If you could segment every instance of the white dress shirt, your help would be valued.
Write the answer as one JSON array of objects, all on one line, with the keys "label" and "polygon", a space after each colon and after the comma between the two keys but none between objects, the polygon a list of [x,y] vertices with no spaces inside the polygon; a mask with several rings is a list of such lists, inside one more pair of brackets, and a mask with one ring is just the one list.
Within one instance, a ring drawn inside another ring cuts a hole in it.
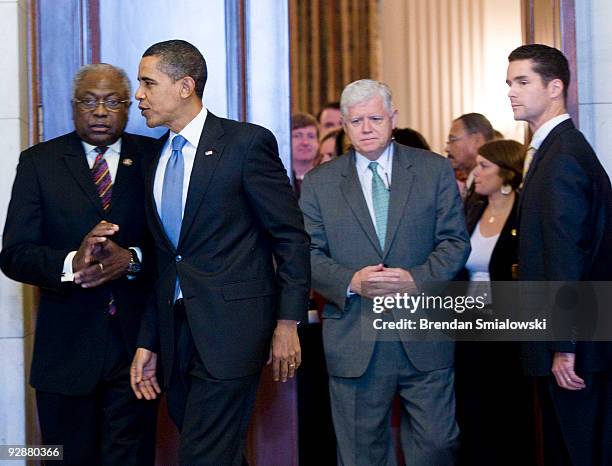
[{"label": "white dress shirt", "polygon": [[[191,175],[195,159],[197,148],[201,134],[203,130],[207,115],[207,109],[203,107],[199,114],[181,130],[179,134],[184,137],[187,141],[183,147],[182,152],[184,160],[184,173],[182,191],[182,207],[181,218],[183,218]],[[169,136],[162,150],[156,171],[154,182],[154,198],[159,216],[162,217],[161,207],[162,205],[163,181],[167,164],[172,153],[172,141],[178,134],[171,131]],[[178,287],[177,299],[182,298],[182,290]]]},{"label": "white dress shirt", "polygon": [[[361,187],[374,228],[376,229],[376,219],[372,196],[372,184],[373,172],[368,167],[372,161],[355,150],[356,160],[356,168]],[[393,144],[389,144],[379,158],[375,161],[379,164],[377,168],[377,172],[383,181],[387,189],[391,190],[393,152]],[[347,289],[347,298],[355,294],[350,289],[350,283]]]},{"label": "white dress shirt", "polygon": [[570,115],[566,113],[565,114],[559,115],[551,119],[546,122],[535,132],[529,145],[529,147],[533,147],[534,149],[538,150],[545,139],[554,128],[565,120],[570,119]]},{"label": "white dress shirt", "polygon": [[[207,115],[207,111],[204,106],[199,114],[181,130],[179,134],[185,138],[187,142],[183,147],[182,152],[184,160],[184,171],[182,201],[182,216],[183,218],[191,174],[195,159],[197,148],[201,134],[203,130]],[[154,198],[159,216],[161,217],[161,206],[164,176],[166,167],[169,159],[172,153],[172,141],[177,134],[170,130],[169,136],[162,150],[157,167],[154,182]]]},{"label": "white dress shirt", "polygon": [[[373,172],[368,167],[372,161],[356,151],[356,169],[363,193],[374,226],[376,229],[376,217],[373,204],[372,193],[372,184]],[[391,187],[392,173],[393,145],[389,144],[379,158],[374,161],[378,163],[377,172],[389,191]]]}]

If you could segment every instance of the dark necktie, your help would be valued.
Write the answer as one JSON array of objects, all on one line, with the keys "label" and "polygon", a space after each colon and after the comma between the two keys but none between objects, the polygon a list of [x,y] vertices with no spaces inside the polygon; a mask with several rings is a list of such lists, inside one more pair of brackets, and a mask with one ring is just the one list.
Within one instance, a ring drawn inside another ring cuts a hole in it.
[{"label": "dark necktie", "polygon": [[[104,155],[108,149],[108,146],[101,146],[94,148],[97,155],[92,168],[91,171],[93,179],[97,192],[105,212],[109,209],[112,195],[112,181],[108,165],[104,157]],[[109,315],[116,315],[117,310],[112,293],[109,298],[107,311]]]},{"label": "dark necktie", "polygon": [[109,168],[104,156],[109,146],[105,146],[103,147],[96,147],[95,151],[97,154],[94,164],[91,171],[94,183],[99,197],[102,203],[104,210],[107,211],[110,206],[112,194],[112,180],[110,175]]}]

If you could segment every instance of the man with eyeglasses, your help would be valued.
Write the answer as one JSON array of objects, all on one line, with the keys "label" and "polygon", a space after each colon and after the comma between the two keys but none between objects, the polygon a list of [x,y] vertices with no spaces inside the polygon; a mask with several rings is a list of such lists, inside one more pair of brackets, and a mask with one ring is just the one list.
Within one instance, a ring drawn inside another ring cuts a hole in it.
[{"label": "man with eyeglasses", "polygon": [[63,445],[64,465],[151,465],[154,461],[156,405],[139,400],[131,392],[128,374],[147,291],[151,287],[147,262],[151,256],[144,212],[144,193],[141,166],[145,158],[155,150],[155,140],[124,133],[130,102],[130,82],[123,71],[106,63],[82,67],[75,76],[73,87],[73,116],[75,131],[32,147],[21,154],[5,226],[0,261],[1,270],[12,279],[40,287],[40,296],[30,382],[36,390],[37,409],[44,444]]},{"label": "man with eyeglasses", "polygon": [[[308,173],[303,182],[300,203],[311,240],[312,286],[329,301],[322,313],[324,345],[329,375],[333,422],[337,437],[339,465],[395,464],[390,427],[391,406],[397,393],[403,404],[402,444],[406,465],[454,465],[458,436],[453,385],[453,344],[448,342],[410,342],[406,333],[375,329],[372,298],[414,292],[416,283],[451,280],[464,265],[470,249],[461,202],[450,163],[445,158],[427,151],[403,146],[392,141],[392,132],[397,120],[397,111],[393,109],[390,89],[381,82],[365,79],[348,84],[341,95],[341,108],[345,130],[351,140],[354,150]],[[384,318],[392,319],[406,316],[393,311]]]},{"label": "man with eyeglasses", "polygon": [[479,113],[468,113],[460,116],[453,121],[450,128],[448,138],[446,142],[445,150],[456,174],[457,179],[462,181],[462,188],[461,192],[465,207],[466,213],[470,207],[479,197],[474,191],[473,179],[474,180],[473,172],[476,166],[476,158],[480,147],[486,142],[493,140],[495,135],[493,127],[487,118],[483,115]]}]

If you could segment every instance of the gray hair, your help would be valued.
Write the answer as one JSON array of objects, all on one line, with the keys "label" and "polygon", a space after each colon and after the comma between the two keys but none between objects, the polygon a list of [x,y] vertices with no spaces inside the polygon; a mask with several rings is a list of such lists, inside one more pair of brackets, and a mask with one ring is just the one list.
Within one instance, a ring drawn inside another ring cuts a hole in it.
[{"label": "gray hair", "polygon": [[77,98],[77,90],[87,75],[94,72],[103,72],[103,71],[115,73],[120,78],[122,86],[125,91],[128,98],[131,96],[131,83],[125,71],[118,67],[105,63],[99,63],[97,64],[91,64],[85,65],[78,70],[73,80],[72,95],[73,100]]},{"label": "gray hair", "polygon": [[369,100],[374,97],[379,96],[383,99],[383,103],[387,111],[391,114],[393,110],[391,90],[387,85],[381,82],[369,79],[362,79],[353,82],[347,85],[342,92],[340,103],[341,113],[343,117],[348,117],[348,108],[352,106],[363,102]]}]

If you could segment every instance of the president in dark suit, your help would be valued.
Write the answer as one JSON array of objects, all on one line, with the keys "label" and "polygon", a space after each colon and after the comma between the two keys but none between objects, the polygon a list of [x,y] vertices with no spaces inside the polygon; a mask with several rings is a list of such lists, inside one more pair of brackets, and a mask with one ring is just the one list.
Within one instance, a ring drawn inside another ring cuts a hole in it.
[{"label": "president in dark suit", "polygon": [[[391,405],[397,393],[403,403],[402,444],[407,465],[454,465],[458,433],[455,418],[453,342],[410,342],[402,332],[377,330],[372,326],[372,297],[414,291],[414,282],[443,281],[452,279],[465,263],[470,250],[461,201],[450,163],[444,158],[428,151],[406,147],[392,142],[392,133],[398,115],[392,106],[390,89],[384,84],[366,78],[349,84],[342,93],[341,106],[345,130],[350,137],[354,150],[309,172],[304,179],[300,201],[311,242],[313,287],[329,301],[322,313],[324,348],[329,372],[333,422],[337,437],[339,465],[395,464],[390,428]],[[401,310],[395,318],[407,317]]]},{"label": "president in dark suit", "polygon": [[274,136],[264,128],[217,117],[203,108],[202,97],[207,74],[204,58],[194,46],[180,39],[154,44],[144,54],[139,67],[139,87],[135,95],[149,127],[167,126],[169,131],[160,142],[160,149],[148,172],[146,181],[148,221],[155,239],[159,275],[154,302],[142,328],[134,364],[133,386],[138,396],[155,397],[159,387],[153,372],[158,352],[161,356],[164,383],[168,388],[169,410],[181,433],[180,464],[235,465],[241,463],[247,428],[262,367],[270,357],[275,379],[285,381],[294,375],[301,358],[296,324],[306,319],[309,285],[308,237],[303,228],[302,216],[280,158]]},{"label": "president in dark suit", "polygon": [[108,64],[83,66],[74,79],[73,116],[76,131],[34,146],[21,154],[5,226],[0,263],[3,272],[12,279],[41,287],[30,381],[36,392],[37,406],[43,440],[47,444],[64,446],[64,464],[153,465],[156,405],[136,400],[129,383],[129,367],[133,356],[147,289],[151,285],[139,261],[151,259],[146,247],[148,235],[144,210],[144,189],[141,165],[154,148],[154,140],[124,133],[130,102],[130,82],[123,71]]},{"label": "president in dark suit", "polygon": [[[526,178],[519,206],[519,278],[524,281],[553,281],[610,280],[612,275],[610,248],[612,238],[610,229],[612,197],[609,179],[593,150],[580,131],[576,129],[567,113],[565,104],[570,77],[568,61],[559,50],[543,45],[533,44],[519,47],[510,54],[507,76],[510,100],[516,120],[527,121],[533,134],[525,165]],[[523,354],[527,374],[537,376],[544,419],[544,445],[547,464],[564,465],[612,465],[612,452],[610,435],[612,410],[612,352],[610,342],[558,341],[525,344]]]}]

